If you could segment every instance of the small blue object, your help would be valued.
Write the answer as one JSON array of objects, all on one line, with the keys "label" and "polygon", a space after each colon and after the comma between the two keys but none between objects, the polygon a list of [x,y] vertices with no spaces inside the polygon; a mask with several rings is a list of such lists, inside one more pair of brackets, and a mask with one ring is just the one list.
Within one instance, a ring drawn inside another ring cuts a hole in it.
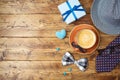
[{"label": "small blue object", "polygon": [[63,17],[63,21],[64,21],[68,24],[69,24],[74,21],[86,15],[86,13],[84,9],[81,5],[79,1],[77,0],[67,0],[67,1],[59,5],[58,8]]},{"label": "small blue object", "polygon": [[68,74],[65,72],[63,72],[63,75],[66,76]]},{"label": "small blue object", "polygon": [[61,48],[56,48],[56,51],[59,51],[60,49]]},{"label": "small blue object", "polygon": [[65,38],[66,34],[66,30],[64,29],[61,30],[56,32],[56,37],[60,39],[61,39]]},{"label": "small blue object", "polygon": [[68,68],[68,71],[71,72],[72,70],[72,68]]}]

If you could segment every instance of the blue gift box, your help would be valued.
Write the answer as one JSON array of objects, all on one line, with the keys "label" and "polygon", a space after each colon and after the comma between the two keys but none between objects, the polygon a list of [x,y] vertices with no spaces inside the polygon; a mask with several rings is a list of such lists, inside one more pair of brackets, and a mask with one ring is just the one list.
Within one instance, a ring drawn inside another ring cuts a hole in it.
[{"label": "blue gift box", "polygon": [[67,1],[59,5],[58,8],[61,14],[62,14],[63,20],[64,21],[68,24],[69,24],[74,21],[86,15],[86,13],[84,9],[81,5],[79,1],[77,0],[67,0]]}]

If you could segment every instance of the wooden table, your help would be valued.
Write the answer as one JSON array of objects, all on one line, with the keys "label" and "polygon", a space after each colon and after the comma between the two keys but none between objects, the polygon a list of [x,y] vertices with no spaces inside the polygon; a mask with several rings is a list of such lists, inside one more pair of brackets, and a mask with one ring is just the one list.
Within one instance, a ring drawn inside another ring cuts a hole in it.
[{"label": "wooden table", "polygon": [[[81,55],[71,49],[68,42],[69,42],[68,38],[71,30],[77,25],[85,23],[85,24],[89,24],[93,25],[90,15],[90,8],[93,1],[94,0],[80,0],[87,12],[87,15],[81,19],[69,25],[66,25],[62,20],[62,18],[57,8],[57,6],[63,2],[65,2],[65,0],[0,0],[0,80],[120,80],[120,65],[117,66],[112,72],[106,73],[96,73],[95,68],[95,58],[97,54],[97,50],[93,55],[90,56],[86,55]],[[87,70],[88,71],[82,72],[76,67],[76,65],[71,65],[64,67],[63,67],[61,63],[61,59],[63,55],[66,51],[70,51],[72,53],[76,60],[83,57],[88,57],[89,61],[89,66]],[[101,38],[99,49],[105,48],[116,36],[107,35],[100,32]],[[61,40],[55,37],[55,32],[63,28],[67,30],[67,36],[65,39]],[[68,72],[68,68],[72,68],[72,72]],[[63,73],[65,71],[67,72],[67,76],[64,76]],[[56,51],[56,48],[60,48],[60,51]]]}]

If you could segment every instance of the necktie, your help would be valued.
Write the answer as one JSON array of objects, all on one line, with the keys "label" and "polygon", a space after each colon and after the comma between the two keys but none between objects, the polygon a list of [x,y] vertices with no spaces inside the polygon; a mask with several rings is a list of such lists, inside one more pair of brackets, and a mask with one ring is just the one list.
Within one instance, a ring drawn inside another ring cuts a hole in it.
[{"label": "necktie", "polygon": [[96,71],[99,72],[110,72],[111,71],[116,67],[119,62],[120,64],[120,36],[119,36],[113,40],[105,49],[98,50],[99,54],[96,58]]}]

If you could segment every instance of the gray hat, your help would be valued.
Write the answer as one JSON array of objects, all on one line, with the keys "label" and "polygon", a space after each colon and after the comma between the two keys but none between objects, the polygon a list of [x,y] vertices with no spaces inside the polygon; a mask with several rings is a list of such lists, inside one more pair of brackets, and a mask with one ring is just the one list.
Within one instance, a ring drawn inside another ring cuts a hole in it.
[{"label": "gray hat", "polygon": [[105,33],[110,34],[120,34],[120,0],[94,0],[94,1],[91,11],[91,15],[93,22],[98,29]]}]

